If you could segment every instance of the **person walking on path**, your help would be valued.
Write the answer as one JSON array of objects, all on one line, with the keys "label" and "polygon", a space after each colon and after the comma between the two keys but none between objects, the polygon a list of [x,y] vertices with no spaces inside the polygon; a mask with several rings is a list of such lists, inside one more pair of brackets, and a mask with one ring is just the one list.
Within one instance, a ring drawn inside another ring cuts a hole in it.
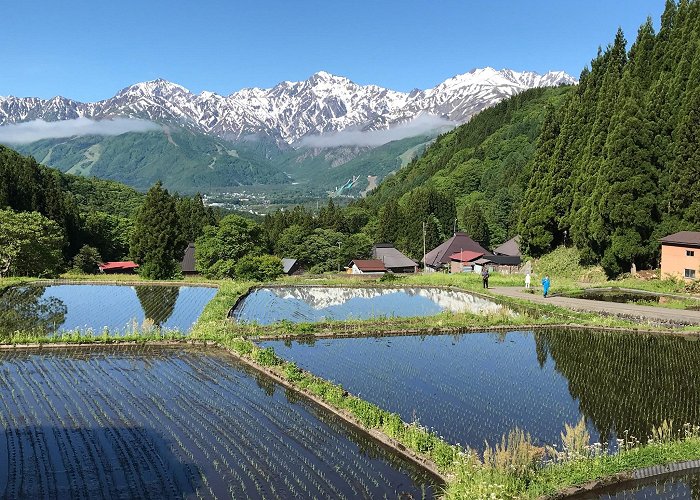
[{"label": "person walking on path", "polygon": [[525,288],[528,289],[530,288],[531,281],[531,277],[529,272],[527,272],[525,278]]},{"label": "person walking on path", "polygon": [[488,283],[489,277],[489,273],[488,269],[484,266],[482,269],[481,276],[482,276],[483,288],[487,289],[489,288]]},{"label": "person walking on path", "polygon": [[550,286],[550,280],[548,275],[544,275],[546,276],[542,279],[543,293],[544,298],[547,298]]}]

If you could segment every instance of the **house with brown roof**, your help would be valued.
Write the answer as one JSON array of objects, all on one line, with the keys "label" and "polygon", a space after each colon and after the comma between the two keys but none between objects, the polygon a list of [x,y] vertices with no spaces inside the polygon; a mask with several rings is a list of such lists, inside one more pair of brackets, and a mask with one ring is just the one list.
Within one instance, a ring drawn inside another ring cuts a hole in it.
[{"label": "house with brown roof", "polygon": [[437,247],[426,254],[423,261],[427,272],[436,271],[451,265],[451,256],[458,252],[468,251],[479,252],[483,255],[490,253],[465,233],[461,232],[457,232],[450,238]]},{"label": "house with brown roof", "polygon": [[382,261],[389,272],[396,273],[415,273],[417,270],[417,263],[405,255],[390,244],[377,244],[373,247],[372,256],[374,260]]},{"label": "house with brown roof", "polygon": [[685,279],[692,280],[700,278],[700,232],[688,231],[682,231],[667,236],[661,239],[661,277],[681,277]]},{"label": "house with brown roof", "polygon": [[387,270],[384,264],[381,260],[372,259],[368,260],[361,260],[357,259],[350,262],[348,269],[348,274],[385,274]]}]

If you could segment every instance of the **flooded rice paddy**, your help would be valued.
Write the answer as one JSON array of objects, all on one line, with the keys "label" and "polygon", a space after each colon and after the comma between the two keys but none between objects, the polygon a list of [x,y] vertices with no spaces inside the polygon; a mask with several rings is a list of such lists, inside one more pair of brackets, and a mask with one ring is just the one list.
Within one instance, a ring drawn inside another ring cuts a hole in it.
[{"label": "flooded rice paddy", "polygon": [[82,348],[0,352],[0,421],[4,432],[0,432],[0,498],[293,498],[417,498],[434,496],[435,490],[433,479],[355,430],[218,351],[148,347]]},{"label": "flooded rice paddy", "polygon": [[666,418],[678,425],[700,423],[700,342],[682,338],[559,329],[555,330],[423,336],[400,336],[324,339],[304,341],[265,341],[263,346],[273,346],[278,355],[317,375],[340,384],[347,390],[384,408],[399,413],[405,421],[418,421],[452,442],[477,448],[500,441],[501,436],[517,426],[528,432],[540,443],[558,444],[565,423],[576,423],[583,415],[593,438],[610,442],[626,433],[643,440]]},{"label": "flooded rice paddy", "polygon": [[583,496],[572,497],[578,499],[623,500],[668,499],[680,499],[695,500],[700,499],[700,470],[696,469],[659,477],[651,478],[633,483],[625,483],[602,490],[597,493]]},{"label": "flooded rice paddy", "polygon": [[236,321],[255,322],[264,326],[283,320],[294,322],[312,322],[330,320],[341,320],[425,316],[434,315],[444,311],[457,312],[487,313],[500,311],[503,307],[492,301],[465,292],[433,288],[374,288],[370,287],[352,288],[309,286],[297,287],[266,287],[253,289],[230,313]]},{"label": "flooded rice paddy", "polygon": [[82,285],[54,285],[46,286],[30,285],[10,288],[0,293],[0,334],[17,331],[34,332],[40,334],[52,334],[57,332],[78,330],[99,333],[106,329],[118,333],[156,327],[187,332],[200,315],[205,305],[216,295],[217,289],[206,287],[143,285],[130,286],[122,285]]}]

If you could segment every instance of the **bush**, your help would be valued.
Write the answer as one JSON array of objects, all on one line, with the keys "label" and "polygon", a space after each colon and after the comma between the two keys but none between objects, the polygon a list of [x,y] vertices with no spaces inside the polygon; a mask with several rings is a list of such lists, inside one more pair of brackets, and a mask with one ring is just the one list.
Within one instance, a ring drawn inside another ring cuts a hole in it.
[{"label": "bush", "polygon": [[73,259],[73,268],[81,272],[88,274],[94,274],[98,272],[98,267],[102,260],[98,250],[91,246],[83,245]]},{"label": "bush", "polygon": [[588,282],[607,281],[605,273],[599,266],[591,267],[585,267],[580,264],[580,254],[578,249],[561,246],[553,251],[534,261],[533,270],[540,276],[548,275],[560,278],[566,278]]},{"label": "bush", "polygon": [[235,275],[238,279],[258,281],[270,281],[275,279],[282,275],[283,269],[281,260],[277,257],[269,255],[255,256],[247,255],[240,259],[235,266]]}]

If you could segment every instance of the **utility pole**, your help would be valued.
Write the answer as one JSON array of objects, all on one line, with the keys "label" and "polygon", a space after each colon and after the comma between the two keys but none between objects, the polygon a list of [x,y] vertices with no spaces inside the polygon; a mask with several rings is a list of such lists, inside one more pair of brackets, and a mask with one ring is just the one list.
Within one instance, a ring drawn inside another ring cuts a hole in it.
[{"label": "utility pole", "polygon": [[457,218],[455,218],[453,224],[453,236],[456,235],[457,223]]},{"label": "utility pole", "polygon": [[341,246],[341,242],[338,242],[339,253],[338,254],[338,273],[340,273],[340,262],[341,254],[340,256]]},{"label": "utility pole", "polygon": [[426,257],[426,224],[427,223],[423,222],[423,261],[424,267],[423,271],[425,274],[427,266]]}]

